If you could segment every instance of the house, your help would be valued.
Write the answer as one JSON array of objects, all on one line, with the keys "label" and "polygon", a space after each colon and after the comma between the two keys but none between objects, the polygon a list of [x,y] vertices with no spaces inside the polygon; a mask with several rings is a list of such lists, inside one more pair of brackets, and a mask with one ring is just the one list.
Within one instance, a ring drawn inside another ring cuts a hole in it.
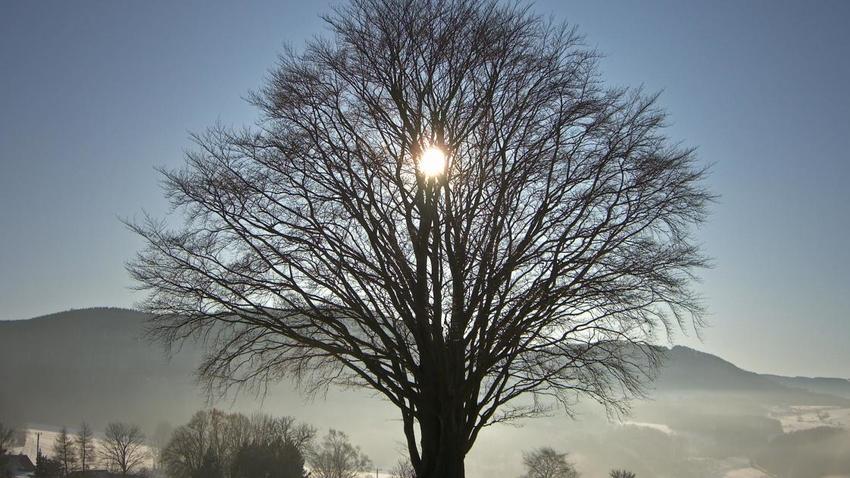
[{"label": "house", "polygon": [[23,478],[29,478],[34,475],[36,468],[28,456],[23,454],[18,454],[16,455],[8,455],[2,458],[4,462],[2,468],[0,468],[0,477]]}]

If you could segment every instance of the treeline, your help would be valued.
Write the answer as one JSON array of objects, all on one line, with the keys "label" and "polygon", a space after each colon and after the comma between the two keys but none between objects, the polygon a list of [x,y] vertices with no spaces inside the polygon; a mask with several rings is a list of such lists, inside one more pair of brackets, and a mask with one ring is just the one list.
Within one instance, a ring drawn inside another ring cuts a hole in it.
[{"label": "treeline", "polygon": [[177,428],[157,456],[155,467],[162,475],[171,478],[306,478],[308,462],[311,478],[352,478],[372,465],[369,459],[357,446],[351,444],[346,434],[332,429],[318,441],[316,429],[309,425],[298,423],[291,417],[273,417],[263,414],[247,415],[210,410],[197,412],[188,423]]},{"label": "treeline", "polygon": [[[96,439],[90,427],[84,422],[75,434],[63,427],[53,443],[50,457],[39,454],[34,478],[111,478],[115,477],[164,478],[356,478],[360,473],[371,469],[371,461],[343,432],[331,429],[319,439],[315,428],[289,417],[274,417],[264,414],[245,415],[240,413],[228,413],[213,409],[196,412],[187,423],[172,430],[166,426],[160,426],[149,441],[138,426],[119,422],[107,424],[103,438]],[[545,447],[524,454],[523,462],[526,471],[521,478],[579,478],[580,474],[564,453]],[[4,478],[2,461],[13,444],[15,432],[0,425],[0,478]],[[408,460],[402,458],[390,473],[397,478],[415,478],[415,471]],[[625,470],[611,470],[610,478],[635,478],[635,474]]]},{"label": "treeline", "polygon": [[[90,427],[84,422],[75,434],[63,427],[50,449],[50,455],[39,453],[35,466],[34,478],[101,478],[124,477],[151,478],[307,478],[352,478],[371,467],[370,459],[340,431],[332,430],[318,440],[316,428],[296,422],[292,417],[273,417],[263,414],[247,415],[214,410],[196,412],[189,422],[171,431],[157,430],[155,440],[149,441],[137,425],[118,422],[108,424],[102,438],[96,438]],[[15,431],[0,424],[0,478],[6,478],[16,471],[6,466],[12,464],[10,450],[15,444]]]},{"label": "treeline", "polygon": [[[84,422],[76,433],[70,433],[64,426],[49,449],[50,455],[45,454],[38,450],[33,478],[57,478],[76,477],[83,478],[102,471],[108,476],[132,476],[143,469],[148,453],[145,436],[137,425],[115,422],[107,425],[102,439],[96,440],[93,430]],[[16,469],[26,465],[11,455],[10,450],[14,444],[16,432],[0,423],[0,478],[11,476],[17,471],[30,471]],[[98,471],[99,465],[105,468]]]}]

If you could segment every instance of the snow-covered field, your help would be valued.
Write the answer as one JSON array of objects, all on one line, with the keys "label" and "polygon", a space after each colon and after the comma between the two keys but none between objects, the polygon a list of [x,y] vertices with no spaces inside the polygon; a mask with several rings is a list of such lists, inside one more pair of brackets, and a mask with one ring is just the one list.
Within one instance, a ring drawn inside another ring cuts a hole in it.
[{"label": "snow-covered field", "polygon": [[769,478],[769,475],[757,469],[753,468],[743,468],[727,472],[724,476],[724,478]]},{"label": "snow-covered field", "polygon": [[[53,446],[60,430],[48,427],[39,426],[31,428],[25,430],[25,442],[22,447],[12,448],[12,453],[22,453],[30,457],[33,462],[36,462],[37,452],[39,446],[43,455],[53,458]],[[97,450],[101,448],[101,442],[103,438],[96,433],[94,442]],[[152,465],[151,457],[153,456],[148,448],[147,453],[148,459],[144,466]],[[99,468],[103,467],[99,455],[95,462],[95,466]],[[76,429],[68,429],[69,434],[75,433]]]},{"label": "snow-covered field", "polygon": [[784,432],[788,433],[820,427],[837,427],[850,429],[850,408],[844,408],[824,406],[791,406],[771,409],[770,417],[780,421]]}]

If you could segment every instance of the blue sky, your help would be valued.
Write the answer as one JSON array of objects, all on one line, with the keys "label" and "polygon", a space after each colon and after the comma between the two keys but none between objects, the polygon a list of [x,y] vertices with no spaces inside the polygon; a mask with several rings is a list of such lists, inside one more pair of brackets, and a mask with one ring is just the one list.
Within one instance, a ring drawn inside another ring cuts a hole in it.
[{"label": "blue sky", "polygon": [[[721,196],[699,238],[716,263],[699,286],[711,313],[703,342],[679,335],[676,340],[710,351],[753,371],[850,377],[850,256],[846,243],[850,227],[850,40],[850,1],[582,2],[539,1],[534,10],[577,25],[590,43],[606,55],[601,67],[608,83],[663,91],[661,102],[671,115],[670,135],[698,148],[700,159],[715,166],[708,185]],[[22,319],[66,309],[101,305],[130,306],[138,299],[122,266],[141,245],[118,221],[147,210],[159,216],[166,211],[154,167],[181,165],[190,134],[218,121],[235,126],[252,123],[257,115],[242,98],[259,85],[285,43],[297,47],[324,28],[318,15],[329,7],[327,2],[221,2],[9,1],[0,3],[0,319]]]}]

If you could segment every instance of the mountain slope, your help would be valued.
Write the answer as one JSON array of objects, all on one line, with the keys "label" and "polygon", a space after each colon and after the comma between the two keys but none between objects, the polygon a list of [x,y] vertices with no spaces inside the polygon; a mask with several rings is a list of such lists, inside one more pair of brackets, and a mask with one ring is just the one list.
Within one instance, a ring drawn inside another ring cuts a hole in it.
[{"label": "mountain slope", "polygon": [[850,399],[850,380],[839,378],[813,377],[789,377],[767,374],[763,376],[777,383],[790,387],[806,390],[810,392],[833,395]]},{"label": "mountain slope", "polygon": [[[0,396],[0,419],[53,425],[74,424],[87,420],[97,428],[114,419],[131,420],[151,428],[160,420],[179,422],[207,404],[194,379],[194,371],[202,356],[201,348],[189,344],[168,361],[161,346],[146,341],[143,337],[145,314],[132,310],[101,308],[69,311],[23,321],[0,321]],[[657,381],[650,387],[658,394],[693,392],[756,394],[765,402],[848,406],[849,400],[826,394],[827,388],[811,386],[811,392],[796,384],[805,383],[805,379],[761,375],[743,370],[713,355],[678,346],[670,349]],[[304,399],[285,383],[274,388],[264,401],[264,408],[290,414],[292,409],[304,405]],[[218,405],[247,409],[259,409],[259,401],[248,398]],[[362,406],[382,408],[380,403],[363,399]],[[331,412],[319,408],[309,411],[325,415]],[[844,389],[836,385],[836,395],[843,395]]]},{"label": "mountain slope", "polygon": [[[132,310],[100,308],[69,311],[28,320],[0,322],[0,420],[15,425],[63,426],[76,427],[85,420],[96,430],[102,430],[109,421],[132,421],[151,433],[162,422],[177,424],[186,422],[195,411],[209,406],[247,413],[261,411],[279,416],[289,415],[323,428],[345,424],[365,430],[375,420],[389,421],[396,418],[394,409],[366,392],[332,390],[311,400],[289,383],[273,384],[263,397],[247,392],[210,401],[202,392],[195,378],[195,371],[203,356],[201,347],[188,343],[168,359],[161,345],[151,343],[143,337],[146,315]],[[351,414],[352,407],[361,413]]]},{"label": "mountain slope", "polygon": [[85,419],[98,428],[107,421],[122,417],[147,424],[153,417],[162,413],[181,417],[203,403],[203,398],[196,391],[192,370],[201,356],[198,350],[186,349],[168,361],[160,348],[143,339],[144,314],[135,311],[103,308],[70,311],[23,321],[0,321],[0,383],[5,384],[0,393],[0,419],[51,424],[77,424]]},{"label": "mountain slope", "polygon": [[785,389],[783,385],[758,374],[741,369],[733,364],[713,355],[682,346],[674,346],[666,354],[663,367],[655,383],[656,387],[661,390],[703,390],[724,391],[728,390],[747,391],[777,391]]}]

